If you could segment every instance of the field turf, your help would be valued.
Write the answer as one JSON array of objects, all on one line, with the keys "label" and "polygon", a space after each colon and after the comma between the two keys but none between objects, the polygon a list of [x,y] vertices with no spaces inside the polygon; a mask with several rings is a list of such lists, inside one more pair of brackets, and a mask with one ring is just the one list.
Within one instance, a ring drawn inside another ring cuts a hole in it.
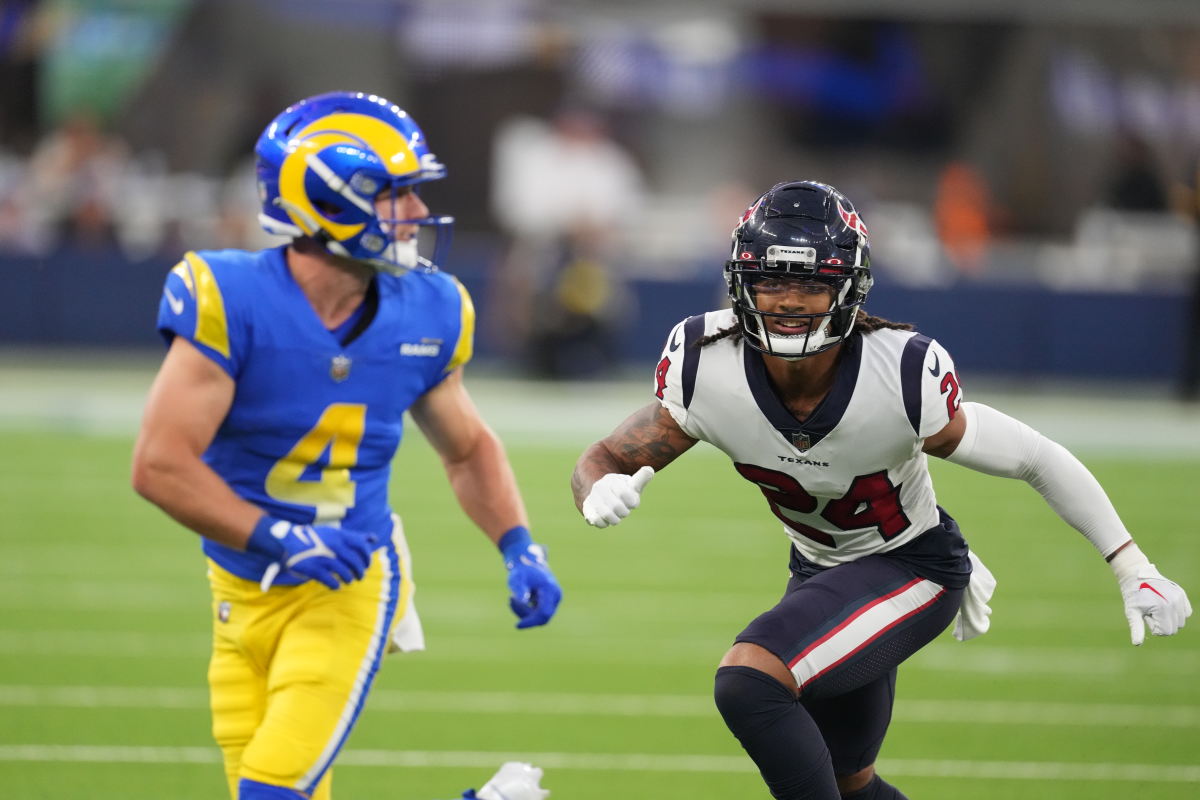
[{"label": "field turf", "polygon": [[[553,800],[767,798],[760,780],[713,708],[708,694],[716,663],[742,625],[774,602],[784,586],[787,543],[757,490],[737,477],[722,455],[702,445],[651,482],[642,508],[618,528],[598,532],[583,525],[571,502],[567,479],[586,437],[505,437],[540,539],[567,593],[558,617],[544,629],[515,631],[506,603],[500,559],[455,506],[434,454],[416,434],[408,438],[397,460],[392,491],[416,557],[417,601],[426,629],[428,652],[388,658],[371,701],[335,772],[335,797],[389,800],[449,798],[487,778],[502,761],[515,757],[542,765]],[[221,798],[225,789],[208,728],[205,685],[209,616],[204,567],[195,538],[127,488],[131,432],[20,424],[4,428],[0,460],[0,768],[5,798]],[[1200,617],[1179,636],[1130,647],[1119,595],[1106,565],[1080,536],[1064,526],[1028,486],[935,464],[939,497],[999,579],[990,634],[963,645],[946,634],[901,668],[895,719],[881,756],[880,771],[914,800],[1059,798],[1184,800],[1200,794]],[[1200,533],[1190,498],[1200,484],[1200,461],[1194,458],[1113,455],[1084,455],[1147,552],[1200,600]]]}]

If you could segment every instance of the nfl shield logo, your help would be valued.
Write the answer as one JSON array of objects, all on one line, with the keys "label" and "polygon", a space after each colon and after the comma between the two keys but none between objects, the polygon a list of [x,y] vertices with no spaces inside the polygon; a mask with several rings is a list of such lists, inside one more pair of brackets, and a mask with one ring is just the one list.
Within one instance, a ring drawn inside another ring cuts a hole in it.
[{"label": "nfl shield logo", "polygon": [[218,618],[220,622],[227,623],[230,617],[231,611],[231,604],[227,601],[222,601],[218,607]]},{"label": "nfl shield logo", "polygon": [[336,382],[341,382],[347,379],[350,371],[351,363],[351,359],[343,355],[339,355],[332,358],[330,372],[330,377]]},{"label": "nfl shield logo", "polygon": [[790,438],[793,446],[802,451],[807,451],[811,446],[811,440],[807,433],[800,431],[792,431],[790,434]]}]

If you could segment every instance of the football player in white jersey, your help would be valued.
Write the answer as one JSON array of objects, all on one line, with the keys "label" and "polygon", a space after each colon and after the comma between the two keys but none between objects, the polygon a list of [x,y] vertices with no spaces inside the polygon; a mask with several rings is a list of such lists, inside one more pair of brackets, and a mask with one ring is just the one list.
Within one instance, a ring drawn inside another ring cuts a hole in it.
[{"label": "football player in white jersey", "polygon": [[890,720],[897,666],[954,622],[960,640],[985,631],[993,578],[969,550],[954,520],[937,505],[927,465],[930,454],[985,473],[1027,480],[1063,519],[1087,538],[1114,569],[1134,644],[1142,644],[1146,624],[1154,635],[1172,635],[1192,612],[1184,590],[1161,575],[1133,541],[1095,477],[1066,450],[1022,423],[983,404],[964,402],[953,359],[941,345],[906,326],[868,315],[862,307],[872,283],[867,228],[848,198],[826,184],[802,180],[775,185],[748,209],[734,231],[732,253],[725,269],[733,308],[690,317],[673,328],[656,371],[655,399],[582,454],[571,479],[576,502],[588,523],[600,528],[616,524],[638,505],[641,491],[653,475],[702,439],[728,453],[738,473],[759,486],[792,543],[789,583],[780,602],[747,625],[719,664],[714,693],[717,707],[777,798],[895,800],[905,796],[875,773],[874,763]]}]

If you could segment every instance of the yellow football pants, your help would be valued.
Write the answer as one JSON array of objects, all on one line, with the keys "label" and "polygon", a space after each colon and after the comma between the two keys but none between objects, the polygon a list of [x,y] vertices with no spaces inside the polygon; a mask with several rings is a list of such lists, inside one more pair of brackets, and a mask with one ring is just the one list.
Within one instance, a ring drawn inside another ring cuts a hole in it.
[{"label": "yellow football pants", "polygon": [[222,750],[231,796],[236,800],[240,778],[292,788],[319,800],[330,798],[331,765],[358,717],[387,646],[393,624],[403,616],[412,594],[405,548],[398,524],[395,536],[402,544],[377,551],[365,577],[334,591],[313,580],[297,586],[276,586],[263,593],[257,583],[236,577],[210,561],[209,571],[214,617],[213,650],[208,673],[214,736]]}]

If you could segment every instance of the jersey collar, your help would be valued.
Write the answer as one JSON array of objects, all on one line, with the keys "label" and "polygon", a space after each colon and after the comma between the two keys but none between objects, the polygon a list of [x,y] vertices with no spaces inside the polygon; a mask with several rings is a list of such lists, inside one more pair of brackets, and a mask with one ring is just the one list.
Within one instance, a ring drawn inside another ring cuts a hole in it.
[{"label": "jersey collar", "polygon": [[748,386],[761,412],[783,437],[802,451],[809,449],[830,433],[842,419],[852,397],[858,377],[861,358],[861,335],[855,335],[843,342],[832,388],[805,421],[801,422],[787,408],[778,395],[769,377],[761,354],[752,348],[742,345],[745,374]]}]

